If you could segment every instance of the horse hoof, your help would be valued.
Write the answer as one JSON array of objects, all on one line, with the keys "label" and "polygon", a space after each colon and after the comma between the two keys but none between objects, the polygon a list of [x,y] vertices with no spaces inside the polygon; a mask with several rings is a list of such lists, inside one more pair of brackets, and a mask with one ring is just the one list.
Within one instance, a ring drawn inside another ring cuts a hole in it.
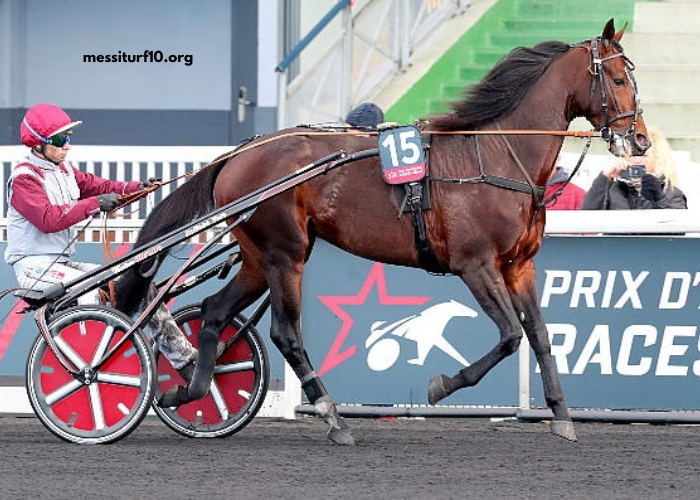
[{"label": "horse hoof", "polygon": [[176,408],[193,400],[189,395],[186,387],[179,385],[174,385],[164,392],[159,400],[158,399],[157,405],[162,408]]},{"label": "horse hoof", "polygon": [[331,428],[328,433],[328,438],[336,444],[344,446],[355,446],[356,443],[350,431],[346,428]]},{"label": "horse hoof", "polygon": [[551,423],[551,432],[555,435],[561,437],[570,441],[576,442],[577,438],[575,432],[573,422],[570,421],[554,420]]},{"label": "horse hoof", "polygon": [[446,381],[449,378],[442,374],[435,377],[430,381],[428,391],[428,396],[429,404],[434,405],[438,402],[443,399],[449,395],[449,393],[446,387]]}]

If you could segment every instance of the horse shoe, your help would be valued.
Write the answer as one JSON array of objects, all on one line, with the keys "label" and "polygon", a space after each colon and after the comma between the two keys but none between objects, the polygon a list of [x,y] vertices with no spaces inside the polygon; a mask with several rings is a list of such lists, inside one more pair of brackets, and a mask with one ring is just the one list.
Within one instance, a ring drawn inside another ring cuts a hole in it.
[{"label": "horse shoe", "polygon": [[356,442],[350,431],[349,427],[339,415],[336,406],[327,395],[316,401],[315,408],[318,414],[329,426],[327,437],[336,444],[344,446],[355,446]]},{"label": "horse shoe", "polygon": [[561,437],[570,441],[576,442],[577,438],[575,432],[573,422],[569,421],[561,420],[553,420],[551,423],[551,432],[555,435]]},{"label": "horse shoe", "polygon": [[430,381],[428,389],[428,396],[429,404],[434,405],[446,397],[451,393],[447,391],[446,382],[448,378],[443,374],[436,376]]}]

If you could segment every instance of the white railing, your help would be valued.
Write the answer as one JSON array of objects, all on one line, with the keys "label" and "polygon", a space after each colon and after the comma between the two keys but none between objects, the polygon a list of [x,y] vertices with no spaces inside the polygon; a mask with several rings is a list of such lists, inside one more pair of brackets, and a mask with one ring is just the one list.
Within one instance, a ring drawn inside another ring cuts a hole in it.
[{"label": "white railing", "polygon": [[[153,177],[166,181],[179,178],[176,182],[164,185],[141,202],[118,212],[116,218],[109,219],[108,224],[110,239],[113,243],[133,242],[144,219],[153,206],[186,181],[188,177],[182,177],[199,169],[219,156],[233,149],[231,146],[194,147],[94,146],[76,146],[71,149],[68,159],[82,170],[112,180],[126,181],[147,179]],[[25,146],[0,146],[0,178],[3,187],[0,191],[0,207],[2,211],[0,241],[6,241],[5,229],[7,212],[6,181],[13,165],[21,162],[29,151]],[[101,241],[102,223],[95,221],[85,230],[84,241],[92,242]],[[206,232],[201,238],[205,241],[212,235]]]}]

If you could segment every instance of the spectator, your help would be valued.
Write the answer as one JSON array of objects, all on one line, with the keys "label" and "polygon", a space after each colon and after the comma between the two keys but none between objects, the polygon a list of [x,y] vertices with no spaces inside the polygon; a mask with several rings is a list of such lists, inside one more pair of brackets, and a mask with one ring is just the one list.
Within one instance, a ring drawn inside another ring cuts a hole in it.
[{"label": "spectator", "polygon": [[[564,187],[558,197],[547,205],[547,210],[579,210],[586,194],[585,190],[569,181]],[[547,184],[545,196],[545,200],[548,199],[564,185],[569,178],[569,175],[560,164],[561,160],[561,155],[557,159],[557,166],[553,171]]]},{"label": "spectator", "polygon": [[[662,209],[687,209],[687,197],[677,186],[677,172],[672,150],[667,140],[659,131],[648,129],[652,145],[645,156],[622,159],[604,169],[594,180],[584,199],[581,209],[586,210]],[[633,166],[642,165],[646,171],[641,175],[626,175],[620,173],[629,170]]]},{"label": "spectator", "polygon": [[373,103],[363,103],[352,110],[348,113],[345,122],[352,126],[359,128],[375,128],[384,121],[384,113],[380,107]]}]

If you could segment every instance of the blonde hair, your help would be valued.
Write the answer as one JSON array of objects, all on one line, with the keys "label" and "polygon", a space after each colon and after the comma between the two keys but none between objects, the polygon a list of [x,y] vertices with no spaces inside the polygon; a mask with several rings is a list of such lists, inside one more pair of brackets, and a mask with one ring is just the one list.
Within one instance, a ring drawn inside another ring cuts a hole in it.
[{"label": "blonde hair", "polygon": [[647,128],[648,137],[652,142],[652,146],[647,152],[648,159],[647,164],[652,166],[655,174],[664,177],[665,187],[667,189],[677,185],[678,179],[676,164],[672,149],[668,141],[659,130]]}]

